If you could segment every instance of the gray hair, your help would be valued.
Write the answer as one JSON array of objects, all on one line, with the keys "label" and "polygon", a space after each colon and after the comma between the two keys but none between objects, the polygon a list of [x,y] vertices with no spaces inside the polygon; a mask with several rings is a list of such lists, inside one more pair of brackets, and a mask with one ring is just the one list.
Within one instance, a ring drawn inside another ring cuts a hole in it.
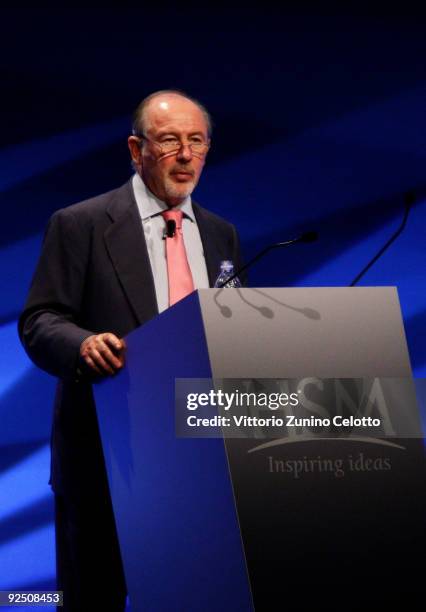
[{"label": "gray hair", "polygon": [[161,95],[168,94],[172,94],[180,96],[187,99],[196,105],[202,112],[206,121],[208,134],[209,138],[211,135],[213,124],[211,117],[205,106],[196,99],[181,90],[175,89],[167,89],[154,92],[143,99],[139,104],[133,113],[132,126],[132,133],[137,136],[145,133],[146,126],[145,117],[145,112],[148,105],[152,99]]}]

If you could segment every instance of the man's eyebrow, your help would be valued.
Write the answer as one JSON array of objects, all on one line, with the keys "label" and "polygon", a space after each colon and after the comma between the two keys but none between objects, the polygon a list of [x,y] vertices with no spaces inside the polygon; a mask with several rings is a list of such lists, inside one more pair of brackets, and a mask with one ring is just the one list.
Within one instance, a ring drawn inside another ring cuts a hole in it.
[{"label": "man's eyebrow", "polygon": [[161,138],[165,136],[170,136],[177,137],[177,134],[174,132],[169,130],[167,131],[160,131],[156,133],[155,138],[157,139]]},{"label": "man's eyebrow", "polygon": [[[179,132],[172,130],[159,130],[157,134],[157,138],[160,137],[167,136],[165,135],[179,136]],[[194,135],[204,136],[204,134],[202,130],[195,130],[191,132],[188,132],[188,136],[196,136]]]}]

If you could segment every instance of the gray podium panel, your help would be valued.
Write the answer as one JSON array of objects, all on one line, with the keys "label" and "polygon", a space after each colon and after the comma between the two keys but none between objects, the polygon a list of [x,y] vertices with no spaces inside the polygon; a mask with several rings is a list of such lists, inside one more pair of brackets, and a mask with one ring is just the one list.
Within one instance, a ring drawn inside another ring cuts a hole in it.
[{"label": "gray podium panel", "polygon": [[402,377],[412,375],[396,287],[360,287],[354,288],[322,287],[318,288],[289,288],[200,290],[199,295],[213,377],[236,378],[252,377],[263,378],[285,378],[311,376],[335,378],[373,376],[382,377]]},{"label": "gray podium panel", "polygon": [[[425,453],[423,439],[319,439],[303,435],[274,441],[225,439],[226,447],[256,612],[275,610],[321,610],[345,612],[349,610],[388,610],[393,605],[409,610],[422,596],[422,570],[417,557],[426,546]],[[213,378],[270,379],[315,377],[320,378],[411,377],[410,362],[396,288],[391,287],[362,287],[358,288],[323,288],[208,290],[199,292]]]}]

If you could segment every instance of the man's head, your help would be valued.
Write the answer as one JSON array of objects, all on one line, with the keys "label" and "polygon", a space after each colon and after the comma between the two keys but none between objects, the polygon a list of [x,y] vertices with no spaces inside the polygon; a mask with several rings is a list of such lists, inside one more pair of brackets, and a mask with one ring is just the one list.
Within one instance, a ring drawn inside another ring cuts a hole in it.
[{"label": "man's head", "polygon": [[170,206],[178,205],[192,192],[197,184],[203,168],[210,141],[211,122],[208,112],[201,104],[182,93],[171,90],[155,92],[143,100],[135,111],[133,127],[133,135],[129,137],[128,143],[134,167],[152,193]]}]

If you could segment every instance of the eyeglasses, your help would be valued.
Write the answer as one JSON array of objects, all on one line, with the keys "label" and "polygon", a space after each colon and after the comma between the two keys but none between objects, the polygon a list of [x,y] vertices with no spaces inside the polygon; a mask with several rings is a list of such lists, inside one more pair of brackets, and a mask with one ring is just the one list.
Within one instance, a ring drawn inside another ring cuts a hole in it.
[{"label": "eyeglasses", "polygon": [[137,135],[137,138],[150,142],[159,147],[162,155],[171,155],[177,153],[184,146],[189,146],[190,149],[193,155],[200,158],[204,158],[210,147],[210,143],[201,140],[187,143],[184,143],[177,139],[173,138],[169,138],[161,142],[156,141],[149,138],[144,135]]}]

